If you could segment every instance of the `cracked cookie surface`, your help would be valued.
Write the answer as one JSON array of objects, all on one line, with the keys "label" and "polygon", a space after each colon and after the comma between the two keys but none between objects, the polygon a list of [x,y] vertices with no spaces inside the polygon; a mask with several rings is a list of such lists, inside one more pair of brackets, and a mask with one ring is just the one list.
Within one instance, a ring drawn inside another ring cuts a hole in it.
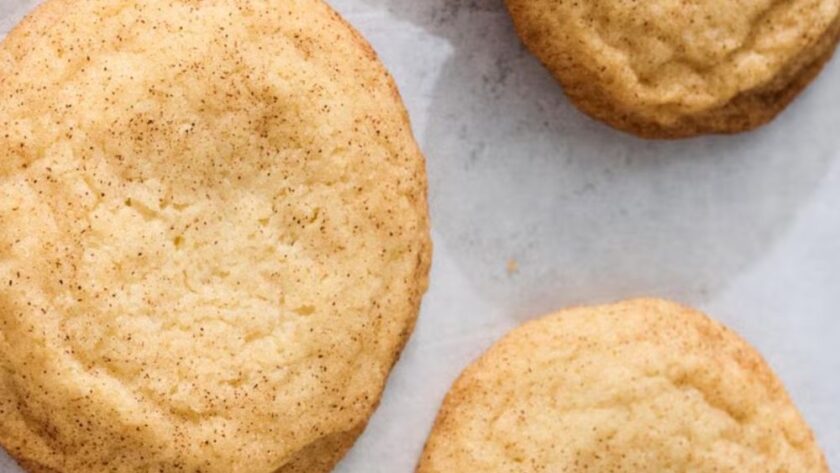
[{"label": "cracked cookie surface", "polygon": [[418,473],[501,472],[645,472],[752,473],[772,471],[805,472],[829,472],[824,459],[810,431],[773,373],[756,351],[735,334],[701,314],[669,302],[657,300],[634,300],[606,306],[567,310],[527,324],[511,332],[464,372],[446,398],[418,468]]},{"label": "cracked cookie surface", "polygon": [[706,133],[731,133],[754,128],[773,118],[812,80],[832,54],[840,34],[840,0],[749,1],[615,0],[506,0],[518,31],[524,42],[554,74],[574,103],[585,112],[620,129],[651,138],[674,138]]},{"label": "cracked cookie surface", "polygon": [[380,397],[387,376],[414,325],[430,260],[424,164],[395,85],[366,42],[321,0],[147,0],[52,0],[35,11],[0,46],[0,377],[0,442],[31,471],[83,472],[213,472],[284,473],[329,471],[363,428]]}]

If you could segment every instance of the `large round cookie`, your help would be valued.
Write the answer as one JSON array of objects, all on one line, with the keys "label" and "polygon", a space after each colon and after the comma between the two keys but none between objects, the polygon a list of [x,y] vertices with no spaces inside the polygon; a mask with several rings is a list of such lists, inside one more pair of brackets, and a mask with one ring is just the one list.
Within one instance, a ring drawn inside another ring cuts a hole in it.
[{"label": "large round cookie", "polygon": [[424,163],[411,134],[407,116],[394,85],[366,42],[320,0],[51,0],[26,19],[0,47],[0,442],[31,471],[69,473],[101,472],[312,473],[329,471],[358,435],[377,404],[387,376],[414,325],[430,262]]},{"label": "large round cookie", "polygon": [[566,310],[515,329],[466,370],[447,396],[418,468],[418,473],[679,472],[707,473],[828,472],[827,465],[811,433],[777,379],[757,352],[738,336],[699,313],[668,302],[653,300],[637,300],[606,306]]},{"label": "large round cookie", "polygon": [[720,0],[693,1],[669,0],[506,0],[518,31],[525,43],[551,71],[577,106],[590,115],[620,129],[650,138],[674,138],[706,133],[732,133],[754,128],[772,119],[812,80],[832,54],[840,34],[840,0],[742,1]]}]

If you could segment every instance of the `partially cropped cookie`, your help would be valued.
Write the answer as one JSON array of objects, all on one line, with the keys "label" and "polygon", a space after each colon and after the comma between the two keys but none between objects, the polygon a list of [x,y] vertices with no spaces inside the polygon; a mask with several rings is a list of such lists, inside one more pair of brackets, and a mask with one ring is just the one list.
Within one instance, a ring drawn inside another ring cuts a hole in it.
[{"label": "partially cropped cookie", "polygon": [[815,77],[833,53],[840,34],[840,0],[743,1],[619,0],[506,0],[517,30],[524,42],[552,72],[573,102],[586,113],[619,129],[650,138],[675,138],[707,133],[732,133],[752,129],[772,119]]},{"label": "partially cropped cookie", "polygon": [[360,434],[377,403],[389,372],[412,329],[427,281],[430,256],[424,164],[395,85],[367,43],[321,0],[51,0],[34,12],[0,45],[0,443],[31,472],[319,473],[329,471]]},{"label": "partially cropped cookie", "polygon": [[810,431],[775,375],[755,350],[735,334],[698,312],[661,300],[634,300],[613,305],[566,310],[527,324],[511,332],[464,372],[447,396],[419,466],[418,473],[657,472],[730,473],[797,472],[828,473],[826,462]]}]

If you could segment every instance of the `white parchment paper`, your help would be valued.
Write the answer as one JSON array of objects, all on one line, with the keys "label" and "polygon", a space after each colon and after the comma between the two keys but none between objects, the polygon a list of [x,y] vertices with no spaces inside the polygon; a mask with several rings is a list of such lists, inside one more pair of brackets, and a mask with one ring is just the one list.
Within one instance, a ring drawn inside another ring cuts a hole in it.
[{"label": "white parchment paper", "polygon": [[[730,137],[712,137],[674,142],[645,142],[612,130],[581,115],[568,102],[548,73],[520,46],[500,0],[333,0],[333,5],[369,39],[397,80],[411,114],[417,137],[427,156],[436,250],[430,290],[425,300],[417,330],[392,376],[382,404],[363,437],[338,469],[338,473],[411,473],[444,394],[459,372],[503,333],[526,320],[569,305],[601,303],[643,294],[667,297],[698,307],[735,329],[764,353],[813,427],[833,469],[840,470],[840,57],[836,58],[812,86],[776,121],[759,131]],[[0,34],[5,34],[37,0],[0,0]],[[12,461],[0,454],[0,473],[19,473]],[[509,261],[515,260],[519,269],[510,273]]]}]

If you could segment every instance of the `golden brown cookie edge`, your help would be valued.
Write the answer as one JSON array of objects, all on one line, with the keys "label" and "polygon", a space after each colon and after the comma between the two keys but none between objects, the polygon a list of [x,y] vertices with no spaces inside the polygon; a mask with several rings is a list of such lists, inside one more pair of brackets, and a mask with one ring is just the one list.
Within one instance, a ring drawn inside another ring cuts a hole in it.
[{"label": "golden brown cookie edge", "polygon": [[738,348],[737,353],[737,361],[765,384],[775,397],[779,397],[794,409],[807,432],[809,446],[819,455],[820,469],[817,473],[830,473],[825,454],[819,445],[811,427],[807,424],[778,377],[757,349],[731,329],[700,311],[669,300],[654,298],[635,298],[604,305],[588,306],[575,306],[560,310],[527,322],[511,330],[496,341],[482,354],[467,366],[454,382],[445,397],[426,441],[415,471],[417,473],[441,473],[428,463],[431,458],[430,452],[437,443],[446,441],[448,425],[454,422],[453,413],[459,405],[468,400],[468,393],[474,373],[479,373],[485,370],[485,366],[492,366],[493,355],[505,347],[506,343],[534,327],[579,310],[612,310],[635,306],[653,305],[666,307],[684,314],[687,323],[693,323],[698,330],[710,339],[718,337],[724,338]]},{"label": "golden brown cookie edge", "polygon": [[[297,473],[300,469],[315,465],[325,469],[308,472],[312,473],[329,473],[344,457],[364,431],[371,416],[377,410],[384,392],[384,385],[373,408],[358,428],[345,432],[335,433],[306,446],[295,454],[288,464],[280,468],[276,473]],[[384,381],[386,385],[391,371],[398,361],[416,325],[423,296],[428,288],[433,246],[429,231],[428,190],[428,176],[424,171],[419,177],[423,196],[417,196],[414,203],[421,212],[425,224],[427,236],[424,240],[424,247],[416,266],[417,283],[417,292],[414,297],[414,316],[406,330],[402,333],[387,376]],[[60,21],[63,12],[73,4],[73,0],[48,0],[39,4],[14,26],[0,43],[0,47],[20,48],[31,31],[36,31],[40,28],[47,28],[56,21]],[[331,16],[350,31],[354,40],[367,56],[379,64],[386,77],[386,81],[396,101],[401,104],[403,119],[412,140],[412,152],[416,154],[420,164],[425,169],[425,156],[420,149],[414,136],[409,115],[395,80],[390,72],[384,65],[376,52],[364,36],[327,2],[322,2]],[[0,448],[4,448],[26,473],[71,473],[58,471],[40,463],[23,452],[12,454],[2,442],[0,437]],[[321,456],[326,446],[335,447],[334,455],[320,461],[307,458],[307,452]]]},{"label": "golden brown cookie edge", "polygon": [[696,115],[687,115],[675,123],[667,126],[651,121],[632,111],[618,109],[607,93],[599,88],[597,78],[581,65],[565,61],[553,61],[548,58],[549,54],[539,45],[538,34],[524,19],[519,4],[522,0],[504,0],[513,22],[514,28],[520,40],[561,85],[566,95],[575,106],[590,117],[621,131],[647,139],[680,139],[709,134],[734,134],[753,130],[773,120],[813,81],[832,57],[840,39],[840,16],[814,47],[813,59],[804,61],[794,72],[783,72],[789,79],[768,90],[760,90],[741,93],[722,107]]}]

